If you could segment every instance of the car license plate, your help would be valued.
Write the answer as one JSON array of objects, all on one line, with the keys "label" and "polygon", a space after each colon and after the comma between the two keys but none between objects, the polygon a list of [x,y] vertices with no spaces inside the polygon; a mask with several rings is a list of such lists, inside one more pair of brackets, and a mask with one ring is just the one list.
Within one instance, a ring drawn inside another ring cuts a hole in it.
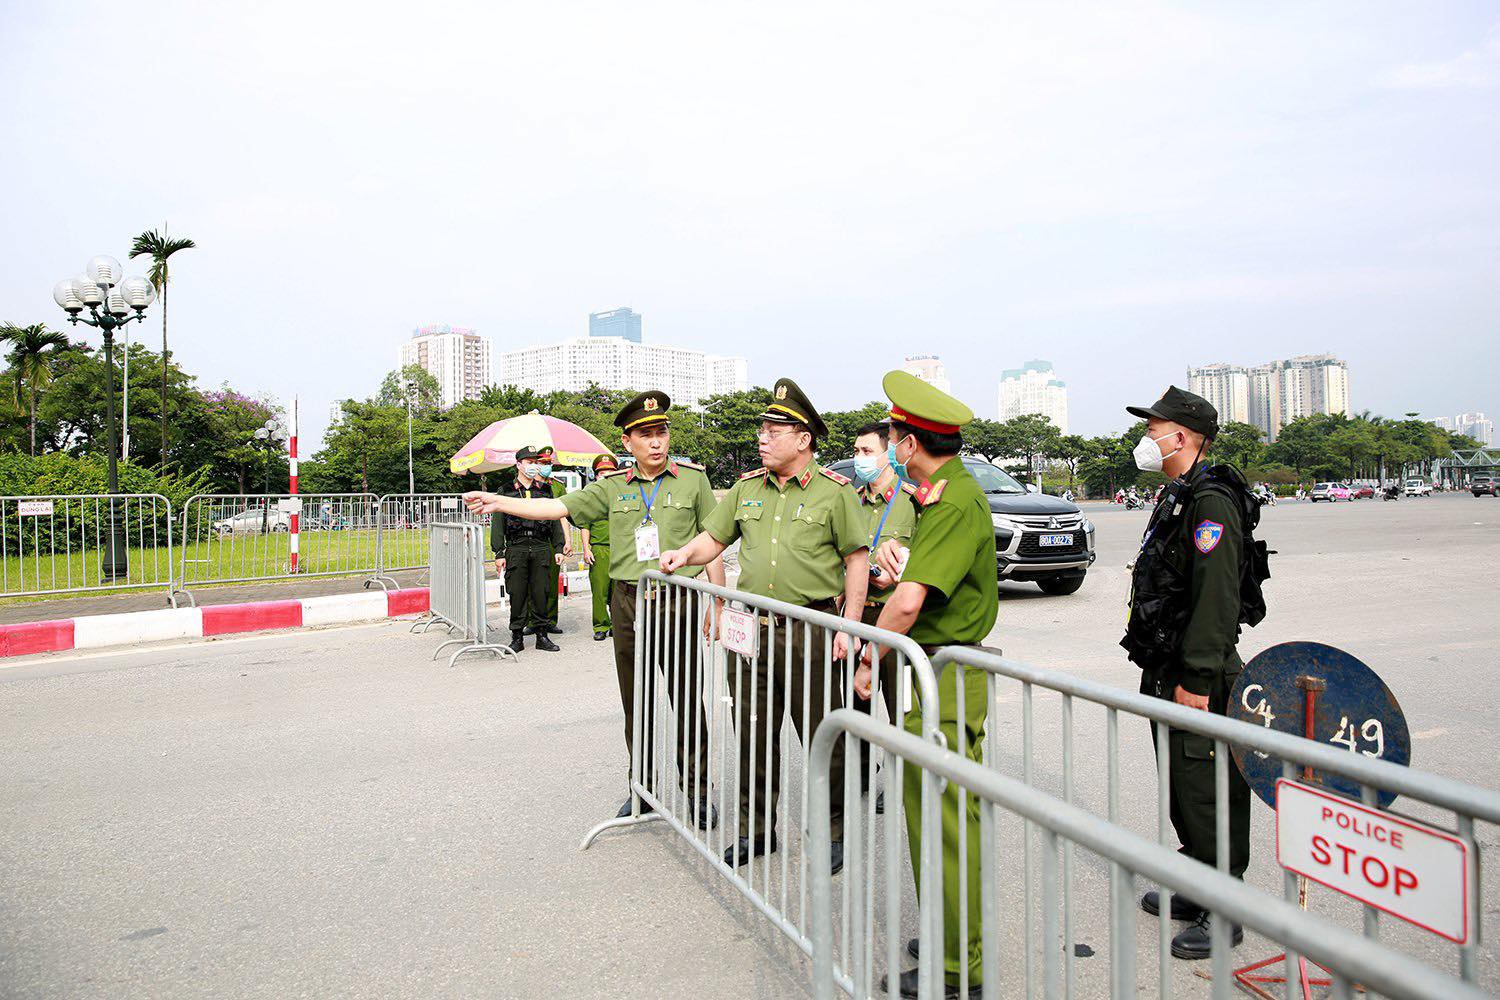
[{"label": "car license plate", "polygon": [[1044,534],[1040,536],[1040,545],[1044,547],[1056,547],[1069,546],[1073,544],[1073,534]]}]

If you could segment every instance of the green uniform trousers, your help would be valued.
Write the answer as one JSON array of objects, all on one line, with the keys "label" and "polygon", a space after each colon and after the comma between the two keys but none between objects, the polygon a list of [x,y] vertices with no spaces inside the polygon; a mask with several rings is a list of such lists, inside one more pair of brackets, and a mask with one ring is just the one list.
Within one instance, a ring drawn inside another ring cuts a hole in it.
[{"label": "green uniform trousers", "polygon": [[[1213,738],[1179,730],[1171,730],[1168,738],[1169,808],[1170,818],[1181,845],[1179,852],[1211,866],[1217,865],[1217,847],[1215,791],[1216,750]],[[1250,789],[1238,767],[1231,759],[1228,763],[1229,857],[1228,874],[1241,879],[1248,866],[1250,850]],[[1238,676],[1237,672],[1215,674],[1209,693],[1209,712],[1226,715],[1229,695]],[[1176,685],[1174,681],[1157,672],[1143,672],[1141,692],[1171,701]],[[1156,724],[1152,723],[1154,748]]]},{"label": "green uniform trousers", "polygon": [[534,629],[544,621],[548,584],[557,577],[553,546],[549,541],[538,539],[516,539],[507,546],[506,555],[505,584],[510,603],[510,627],[513,632]]},{"label": "green uniform trousers", "polygon": [[611,594],[610,565],[611,551],[609,543],[590,545],[594,562],[589,568],[589,579],[592,601],[592,623],[594,631],[599,632],[611,628],[610,602]]},{"label": "green uniform trousers", "polygon": [[[749,837],[752,813],[757,842],[767,836],[767,813],[774,828],[781,781],[781,740],[783,713],[789,714],[804,748],[809,747],[817,727],[827,713],[843,706],[844,664],[828,665],[823,658],[823,630],[777,616],[773,633],[766,615],[760,615],[758,654],[754,663],[740,663],[741,657],[733,656],[728,667],[734,689],[739,763],[739,837]],[[833,752],[830,774],[832,840],[843,840],[844,740],[840,738]],[[833,600],[811,604],[812,609],[834,613]],[[811,656],[804,671],[804,654],[810,650]],[[788,634],[791,638],[788,662]]]},{"label": "green uniform trousers", "polygon": [[[955,984],[966,961],[970,985],[979,984],[982,976],[980,872],[980,806],[978,797],[969,794],[961,806],[959,786],[951,781],[940,799],[943,885],[942,892],[945,978]],[[982,761],[987,708],[984,672],[970,669],[964,678],[964,704],[959,706],[956,679],[960,669],[954,664],[947,664],[938,678],[939,700],[939,727],[950,750],[958,751],[958,725],[965,726],[965,755],[977,762]],[[920,897],[921,891],[921,795],[922,769],[909,765],[903,768],[904,803],[912,865]],[[967,865],[967,941],[960,938],[960,917],[963,910],[959,892],[959,865]],[[907,715],[904,730],[919,737],[922,733],[922,714],[927,705]],[[958,842],[960,823],[966,828],[966,857],[960,859]]]},{"label": "green uniform trousers", "polygon": [[[703,642],[687,609],[693,606],[684,600],[676,623],[663,622],[651,599],[639,610],[650,617],[652,640],[643,651],[644,677],[641,726],[643,742],[641,749],[643,783],[660,795],[665,791],[653,779],[654,748],[659,741],[665,747],[666,741],[654,729],[669,722],[652,718],[658,684],[665,685],[667,664],[673,665],[672,682],[666,695],[676,717],[677,775],[690,797],[702,798],[709,793],[709,772],[707,764],[708,721],[702,698],[703,686],[712,682],[705,673],[710,667],[703,657]],[[637,583],[613,581],[610,605],[617,676],[625,723],[625,740],[632,757],[635,726],[635,657],[637,641]],[[685,772],[688,761],[694,762],[690,773]]]},{"label": "green uniform trousers", "polygon": [[[548,592],[543,614],[542,621],[545,625],[554,626],[559,622],[559,580],[562,568],[553,561],[548,584]],[[553,554],[560,553],[561,549],[553,549]]]}]

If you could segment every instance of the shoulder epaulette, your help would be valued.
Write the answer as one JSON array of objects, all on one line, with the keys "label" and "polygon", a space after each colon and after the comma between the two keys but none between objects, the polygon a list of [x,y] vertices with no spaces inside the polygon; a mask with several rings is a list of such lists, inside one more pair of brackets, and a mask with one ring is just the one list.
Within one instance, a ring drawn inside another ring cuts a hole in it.
[{"label": "shoulder epaulette", "polygon": [[680,467],[692,469],[699,471],[706,471],[705,466],[694,462],[686,461],[678,461],[676,464]]},{"label": "shoulder epaulette", "polygon": [[630,471],[628,468],[621,468],[605,472],[596,478],[605,479],[626,474]]},{"label": "shoulder epaulette", "polygon": [[834,481],[840,485],[849,485],[852,480],[826,467],[820,467],[819,472],[826,477]]},{"label": "shoulder epaulette", "polygon": [[900,484],[901,489],[909,495],[914,495],[918,493],[917,487],[912,483],[903,480]]},{"label": "shoulder epaulette", "polygon": [[767,471],[764,467],[743,473],[739,478],[741,480],[746,480],[765,475]]},{"label": "shoulder epaulette", "polygon": [[930,506],[939,500],[947,484],[947,480],[940,480],[935,483],[931,482],[924,484],[915,495],[915,501],[922,506]]}]

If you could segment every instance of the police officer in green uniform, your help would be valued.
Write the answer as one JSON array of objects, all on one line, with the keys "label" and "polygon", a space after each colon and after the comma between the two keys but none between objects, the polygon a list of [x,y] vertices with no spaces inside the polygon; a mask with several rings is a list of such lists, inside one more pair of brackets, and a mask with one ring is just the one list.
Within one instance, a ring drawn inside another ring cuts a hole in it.
[{"label": "police officer in green uniform", "polygon": [[[632,749],[635,728],[634,705],[637,597],[639,576],[647,569],[657,569],[657,551],[683,545],[700,532],[716,501],[702,466],[672,460],[668,396],[657,389],[633,396],[617,413],[614,422],[621,430],[621,444],[635,461],[631,468],[601,475],[590,486],[560,498],[522,500],[474,491],[463,496],[473,514],[502,511],[523,518],[557,520],[570,517],[581,524],[607,519],[610,527],[610,607],[617,674],[624,717],[627,751]],[[678,711],[678,770],[684,771],[693,756],[691,773],[682,773],[701,828],[711,827],[718,813],[709,802],[709,773],[706,761],[707,718],[692,678],[703,676],[702,657],[695,655],[680,673],[677,689],[668,693],[676,706],[698,702],[698,712]],[[686,616],[677,622],[676,648],[698,652],[701,647]],[[653,769],[650,718],[642,719],[642,773],[648,781]],[[707,575],[711,584],[725,585],[722,559],[708,560]],[[643,708],[649,714],[656,671],[651,669],[645,679]],[[616,813],[620,818],[632,814],[633,796]],[[704,614],[703,636],[712,628],[712,615]],[[690,755],[690,742],[698,749]]]},{"label": "police officer in green uniform", "polygon": [[[524,649],[524,636],[529,630],[536,635],[536,648],[546,651],[558,651],[558,647],[545,632],[545,612],[548,586],[556,579],[557,566],[561,563],[561,525],[546,525],[509,515],[492,517],[491,540],[497,573],[503,576],[510,605],[511,648],[518,653]],[[551,494],[544,480],[546,471],[541,459],[542,449],[524,446],[516,452],[516,474],[496,496],[519,499],[540,498]]]},{"label": "police officer in green uniform", "polygon": [[[605,516],[582,527],[582,558],[588,570],[592,603],[592,623],[595,641],[602,641],[610,635],[611,623],[609,610],[610,590],[610,541],[609,518]],[[618,465],[613,455],[602,455],[593,460],[592,469],[596,480],[609,473],[617,471]]]},{"label": "police officer in green uniform", "polygon": [[[974,419],[972,411],[960,401],[903,371],[886,374],[882,385],[892,404],[888,446],[889,464],[902,478],[921,483],[913,498],[917,515],[908,553],[897,540],[882,541],[876,556],[879,574],[873,582],[879,588],[893,587],[876,622],[878,628],[908,635],[930,654],[945,646],[981,646],[993,628],[998,614],[997,559],[990,508],[982,490],[961,462],[962,428]],[[970,998],[982,994],[979,801],[971,794],[962,813],[959,789],[951,783],[941,797],[945,997],[959,997],[965,975]],[[950,666],[938,676],[938,706],[922,705],[906,717],[905,730],[920,736],[924,713],[938,711],[938,727],[951,749],[959,747],[958,726],[965,726],[965,748],[970,759],[981,761],[987,710],[983,678],[966,677],[963,705],[958,703],[957,668]],[[913,870],[920,884],[921,820],[921,769],[905,767],[903,794]],[[967,866],[967,940],[960,940],[959,866]],[[918,973],[915,969],[901,973],[897,986],[902,997],[917,997]],[[865,649],[855,691],[869,697],[871,649]],[[959,856],[959,824],[966,826],[966,857]],[[916,940],[907,949],[915,956]]]},{"label": "police officer in green uniform", "polygon": [[[861,619],[869,580],[865,520],[847,479],[819,466],[813,456],[815,440],[828,430],[808,398],[792,380],[783,378],[776,381],[771,405],[760,415],[759,450],[762,468],[743,474],[703,525],[705,530],[680,550],[662,552],[661,568],[668,573],[716,559],[734,540],[741,540],[739,590],[815,610],[838,613],[854,620]],[[850,646],[847,633],[836,633],[832,642],[833,665],[822,665],[822,636],[783,617],[762,615],[755,669],[742,671],[734,696],[740,757],[740,824],[737,842],[725,850],[725,862],[734,868],[777,848],[774,827],[780,775],[780,733],[783,709],[788,710],[805,748],[825,713],[825,694],[834,710],[843,704],[842,663]],[[833,873],[843,868],[842,740],[833,759]],[[804,678],[801,667],[810,637],[813,654],[811,676]],[[786,635],[790,629],[790,692],[786,688]],[[769,812],[772,829],[763,829]]]},{"label": "police officer in green uniform", "polygon": [[[562,558],[557,560],[550,585],[544,619],[545,634],[562,634],[563,630],[559,624],[559,579],[565,560],[573,555],[573,525],[566,519],[561,522],[561,544],[559,550]],[[561,480],[553,476],[554,451],[550,447],[543,449],[541,459],[546,469],[546,483],[555,499],[567,494],[567,485]]]},{"label": "police officer in green uniform", "polygon": [[[1126,411],[1147,421],[1147,431],[1134,450],[1138,468],[1171,476],[1151,516],[1133,569],[1130,620],[1122,645],[1142,671],[1142,692],[1194,708],[1225,715],[1230,692],[1243,665],[1236,648],[1242,619],[1242,582],[1247,520],[1252,528],[1259,512],[1240,473],[1226,465],[1209,466],[1203,459],[1218,431],[1218,413],[1207,400],[1173,386],[1151,407],[1128,407]],[[1213,867],[1217,862],[1214,741],[1209,737],[1173,730],[1168,738],[1170,816],[1183,853]],[[1231,761],[1229,772],[1230,875],[1242,878],[1249,859],[1249,786]],[[1208,913],[1188,897],[1173,895],[1171,917],[1192,922],[1171,941],[1173,955],[1184,960],[1210,957]],[[1159,893],[1148,891],[1140,903],[1148,913],[1159,914]],[[1243,928],[1232,926],[1233,943],[1241,943]]]},{"label": "police officer in green uniform", "polygon": [[[914,485],[899,478],[890,467],[887,452],[888,425],[884,422],[870,422],[856,431],[853,447],[854,473],[852,484],[867,522],[870,552],[875,552],[883,541],[894,541],[902,545],[909,545],[916,524],[916,512],[911,498],[917,492]],[[890,721],[896,721],[898,705],[894,654],[887,650],[880,663],[879,688]],[[874,625],[894,587],[878,587],[871,582],[862,621]],[[860,784],[862,789],[868,787],[869,744],[861,744]],[[854,708],[873,711],[873,700],[857,698]],[[876,812],[883,812],[883,790],[877,796]],[[872,565],[872,575],[879,569]]]}]

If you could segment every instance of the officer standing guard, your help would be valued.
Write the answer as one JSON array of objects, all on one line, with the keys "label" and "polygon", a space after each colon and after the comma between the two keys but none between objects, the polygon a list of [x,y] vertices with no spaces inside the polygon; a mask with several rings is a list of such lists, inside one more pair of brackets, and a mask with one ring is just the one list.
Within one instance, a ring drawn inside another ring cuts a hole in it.
[{"label": "officer standing guard", "polygon": [[[896,539],[879,544],[877,588],[894,586],[876,622],[878,628],[908,635],[930,654],[944,646],[981,646],[993,628],[998,614],[997,559],[990,508],[981,488],[961,462],[962,428],[973,420],[973,413],[964,403],[901,370],[886,374],[882,386],[892,405],[887,454],[890,466],[903,478],[922,483],[913,497],[918,517],[908,554]],[[969,998],[982,996],[979,801],[972,794],[962,815],[959,788],[950,782],[940,801],[943,877],[944,997],[958,997],[966,979]],[[938,727],[950,748],[958,748],[958,726],[964,725],[968,757],[981,760],[987,711],[985,684],[977,678],[964,685],[965,704],[958,704],[956,665],[947,667],[938,678],[938,706],[924,705],[906,717],[905,730],[920,736],[924,713],[938,711]],[[903,795],[912,863],[920,897],[921,811],[922,770],[908,764],[904,769]],[[869,698],[872,650],[867,645],[855,686],[861,696]],[[902,997],[918,996],[918,970],[901,972],[897,986]],[[960,906],[967,902],[967,941],[960,940]],[[960,866],[967,866],[967,900],[959,896]],[[959,856],[959,824],[966,826],[966,857]],[[917,940],[908,943],[908,952],[917,957]]]},{"label": "officer standing guard", "polygon": [[[837,598],[843,594],[843,617],[861,620],[869,578],[865,522],[847,479],[818,465],[813,457],[814,442],[828,430],[810,401],[792,379],[778,379],[770,406],[760,415],[759,448],[763,468],[744,473],[705,522],[703,532],[682,548],[661,553],[661,568],[668,573],[716,560],[731,542],[741,540],[739,590],[819,611],[838,613]],[[776,849],[774,826],[780,774],[780,734],[783,711],[787,707],[805,748],[825,714],[825,697],[833,709],[841,707],[844,692],[838,665],[849,651],[847,633],[836,633],[832,645],[833,665],[821,664],[821,643],[816,638],[810,677],[801,670],[811,631],[782,616],[761,616],[761,631],[754,671],[744,671],[734,695],[740,759],[740,837],[725,853],[725,862],[735,868]],[[843,867],[842,740],[833,757],[832,872]],[[790,630],[791,691],[782,690],[787,663],[781,662]],[[770,814],[773,829],[750,831]],[[773,619],[778,630],[774,644],[769,637]]]},{"label": "officer standing guard", "polygon": [[[875,553],[884,540],[908,546],[915,528],[916,514],[912,499],[917,487],[898,477],[890,467],[887,452],[888,425],[884,422],[871,422],[856,430],[853,448],[854,471],[853,486],[867,521],[870,553]],[[894,654],[888,649],[880,660],[879,687],[891,723],[897,719],[898,693]],[[862,620],[874,626],[894,587],[876,585],[873,578],[879,571],[871,565],[872,582],[869,588]],[[860,786],[866,789],[869,781],[868,764],[870,744],[861,742]],[[873,712],[873,700],[859,698],[852,707]],[[877,795],[876,813],[883,812],[884,791]]]},{"label": "officer standing guard", "polygon": [[[557,560],[549,587],[547,604],[544,615],[544,632],[539,629],[538,634],[562,634],[563,630],[559,624],[559,581],[564,561],[573,554],[572,543],[572,524],[566,519],[561,522],[561,544],[558,550],[563,558]],[[566,484],[553,476],[554,450],[549,447],[543,449],[540,458],[545,470],[542,474],[553,498],[560,498],[568,493]]]},{"label": "officer standing guard", "polygon": [[[611,617],[618,682],[624,716],[627,750],[633,752],[636,723],[634,708],[637,594],[640,574],[657,566],[660,550],[685,544],[700,531],[716,501],[702,466],[670,459],[669,396],[656,389],[633,396],[618,412],[613,422],[620,428],[622,445],[636,461],[630,469],[603,473],[593,483],[562,498],[518,499],[506,494],[466,493],[463,498],[471,513],[501,512],[524,519],[559,520],[566,517],[589,525],[607,517],[610,528]],[[705,739],[696,738],[696,755],[689,748],[693,732],[708,733],[708,723],[698,688],[692,681],[706,669],[691,622],[685,616],[676,623],[677,637],[669,639],[681,649],[694,651],[669,696],[678,709],[677,755],[679,775],[697,812],[697,825],[706,830],[716,822],[717,811],[710,804]],[[648,662],[644,685],[641,753],[643,781],[653,774],[651,712],[657,670]],[[725,579],[722,559],[708,560],[707,573],[710,582],[723,587]],[[632,794],[617,813],[618,818],[631,815],[636,800]],[[707,637],[713,619],[706,613],[702,632]],[[697,712],[683,708],[697,702]]]},{"label": "officer standing guard", "polygon": [[[610,564],[611,560],[609,518],[605,516],[582,527],[582,558],[588,570],[592,604],[592,624],[595,641],[602,641],[610,635],[611,621],[609,609],[610,591]],[[617,464],[613,455],[601,455],[593,461],[592,468],[596,481],[606,475],[617,471]]]},{"label": "officer standing guard", "polygon": [[[560,524],[545,525],[508,515],[491,518],[491,541],[497,573],[503,576],[510,603],[511,649],[518,653],[524,649],[524,636],[529,631],[535,632],[537,649],[557,652],[559,648],[547,634],[544,623],[548,582],[556,580],[557,567],[561,562],[562,529]],[[520,499],[548,497],[551,491],[543,480],[542,450],[534,447],[523,447],[516,452],[516,477],[503,486],[498,496]]]},{"label": "officer standing guard", "polygon": [[[1247,535],[1258,519],[1258,507],[1237,469],[1202,461],[1218,431],[1218,413],[1207,400],[1173,386],[1151,407],[1127,407],[1127,412],[1147,420],[1147,432],[1133,451],[1138,468],[1171,476],[1151,516],[1133,570],[1129,622],[1122,645],[1142,671],[1142,693],[1222,715],[1226,713],[1229,694],[1243,665],[1236,648],[1241,623],[1256,624],[1265,612],[1258,585],[1267,575],[1265,546]],[[1194,733],[1171,731],[1168,738],[1169,814],[1185,854],[1213,867],[1217,863],[1214,739]],[[1249,860],[1249,787],[1238,768],[1229,764],[1229,874],[1241,879]],[[1171,941],[1172,954],[1181,959],[1210,958],[1209,913],[1190,898],[1173,895],[1171,917],[1192,922]],[[1148,913],[1159,914],[1159,892],[1147,891],[1140,904]],[[1243,928],[1232,924],[1233,944],[1243,941]]]}]

